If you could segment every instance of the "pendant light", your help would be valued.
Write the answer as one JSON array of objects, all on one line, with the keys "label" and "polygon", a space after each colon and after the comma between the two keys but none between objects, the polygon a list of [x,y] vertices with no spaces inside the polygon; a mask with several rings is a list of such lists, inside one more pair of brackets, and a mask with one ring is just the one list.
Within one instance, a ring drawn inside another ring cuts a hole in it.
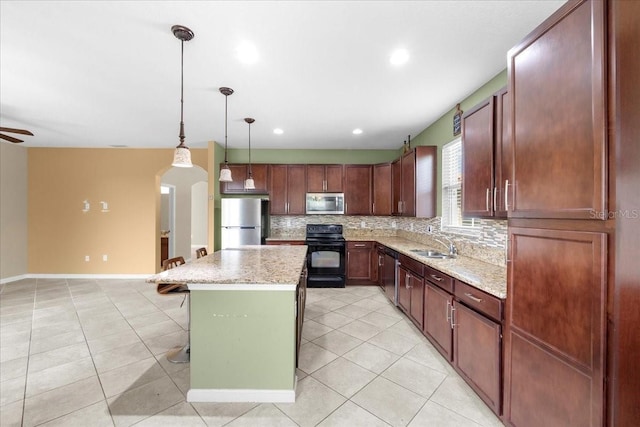
[{"label": "pendant light", "polygon": [[255,120],[252,118],[245,118],[244,120],[249,126],[248,140],[249,154],[248,174],[248,178],[245,180],[244,187],[247,190],[251,190],[255,189],[255,184],[254,180],[252,176],[251,159],[251,125]]},{"label": "pendant light", "polygon": [[175,37],[181,40],[181,107],[180,129],[179,136],[180,143],[176,148],[174,154],[174,159],[171,166],[178,167],[192,167],[191,156],[189,149],[184,143],[185,136],[184,133],[183,110],[183,72],[184,42],[190,40],[194,37],[194,33],[189,28],[179,25],[174,25],[171,29]]},{"label": "pendant light", "polygon": [[233,89],[226,87],[222,87],[218,89],[225,97],[225,129],[224,162],[224,166],[221,168],[220,173],[219,182],[233,182],[232,178],[231,171],[228,166],[227,153],[227,125],[228,121],[227,114],[227,106],[228,96],[234,93]]}]

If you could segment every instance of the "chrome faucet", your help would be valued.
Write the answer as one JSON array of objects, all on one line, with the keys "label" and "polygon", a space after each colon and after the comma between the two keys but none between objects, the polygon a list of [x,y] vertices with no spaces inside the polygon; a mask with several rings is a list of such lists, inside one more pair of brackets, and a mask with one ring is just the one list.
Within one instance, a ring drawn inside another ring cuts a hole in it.
[{"label": "chrome faucet", "polygon": [[452,240],[446,236],[443,235],[439,237],[441,237],[447,240],[448,243],[442,242],[441,240],[435,239],[434,240],[443,245],[447,248],[449,252],[448,255],[450,257],[455,257],[458,253],[458,251]]}]

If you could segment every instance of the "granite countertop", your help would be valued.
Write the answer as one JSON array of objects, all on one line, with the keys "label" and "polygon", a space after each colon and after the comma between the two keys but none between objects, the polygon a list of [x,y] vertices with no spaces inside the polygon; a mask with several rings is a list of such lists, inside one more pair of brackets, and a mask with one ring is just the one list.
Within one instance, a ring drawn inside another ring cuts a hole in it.
[{"label": "granite countertop", "polygon": [[506,267],[487,263],[476,259],[459,255],[453,259],[437,259],[422,257],[410,251],[413,249],[429,249],[441,251],[445,251],[444,247],[431,247],[427,245],[399,237],[377,237],[373,238],[365,237],[352,237],[346,239],[353,241],[373,240],[396,251],[464,282],[489,294],[502,299],[506,299]]},{"label": "granite countertop", "polygon": [[299,281],[301,272],[305,266],[307,246],[262,246],[258,245],[218,251],[178,267],[151,276],[145,280],[150,283],[185,283],[193,290],[267,290],[280,289],[284,290],[295,289]]}]

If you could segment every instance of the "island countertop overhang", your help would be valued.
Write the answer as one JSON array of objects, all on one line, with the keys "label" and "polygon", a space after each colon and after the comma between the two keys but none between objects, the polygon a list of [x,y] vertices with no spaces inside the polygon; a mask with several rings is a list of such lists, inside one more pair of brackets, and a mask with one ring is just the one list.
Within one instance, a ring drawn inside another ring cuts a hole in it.
[{"label": "island countertop overhang", "polygon": [[307,250],[307,246],[262,246],[258,245],[221,250],[173,269],[156,274],[145,280],[150,283],[185,283],[192,290],[294,290],[299,282],[301,273],[305,266]]}]

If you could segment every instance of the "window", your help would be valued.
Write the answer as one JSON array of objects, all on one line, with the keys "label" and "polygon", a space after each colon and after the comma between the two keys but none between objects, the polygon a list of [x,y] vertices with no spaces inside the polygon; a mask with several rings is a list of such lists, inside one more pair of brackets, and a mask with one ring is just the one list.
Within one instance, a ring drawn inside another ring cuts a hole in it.
[{"label": "window", "polygon": [[461,139],[459,138],[443,146],[442,165],[442,227],[451,231],[465,234],[474,233],[477,228],[477,219],[462,219],[462,152]]}]

